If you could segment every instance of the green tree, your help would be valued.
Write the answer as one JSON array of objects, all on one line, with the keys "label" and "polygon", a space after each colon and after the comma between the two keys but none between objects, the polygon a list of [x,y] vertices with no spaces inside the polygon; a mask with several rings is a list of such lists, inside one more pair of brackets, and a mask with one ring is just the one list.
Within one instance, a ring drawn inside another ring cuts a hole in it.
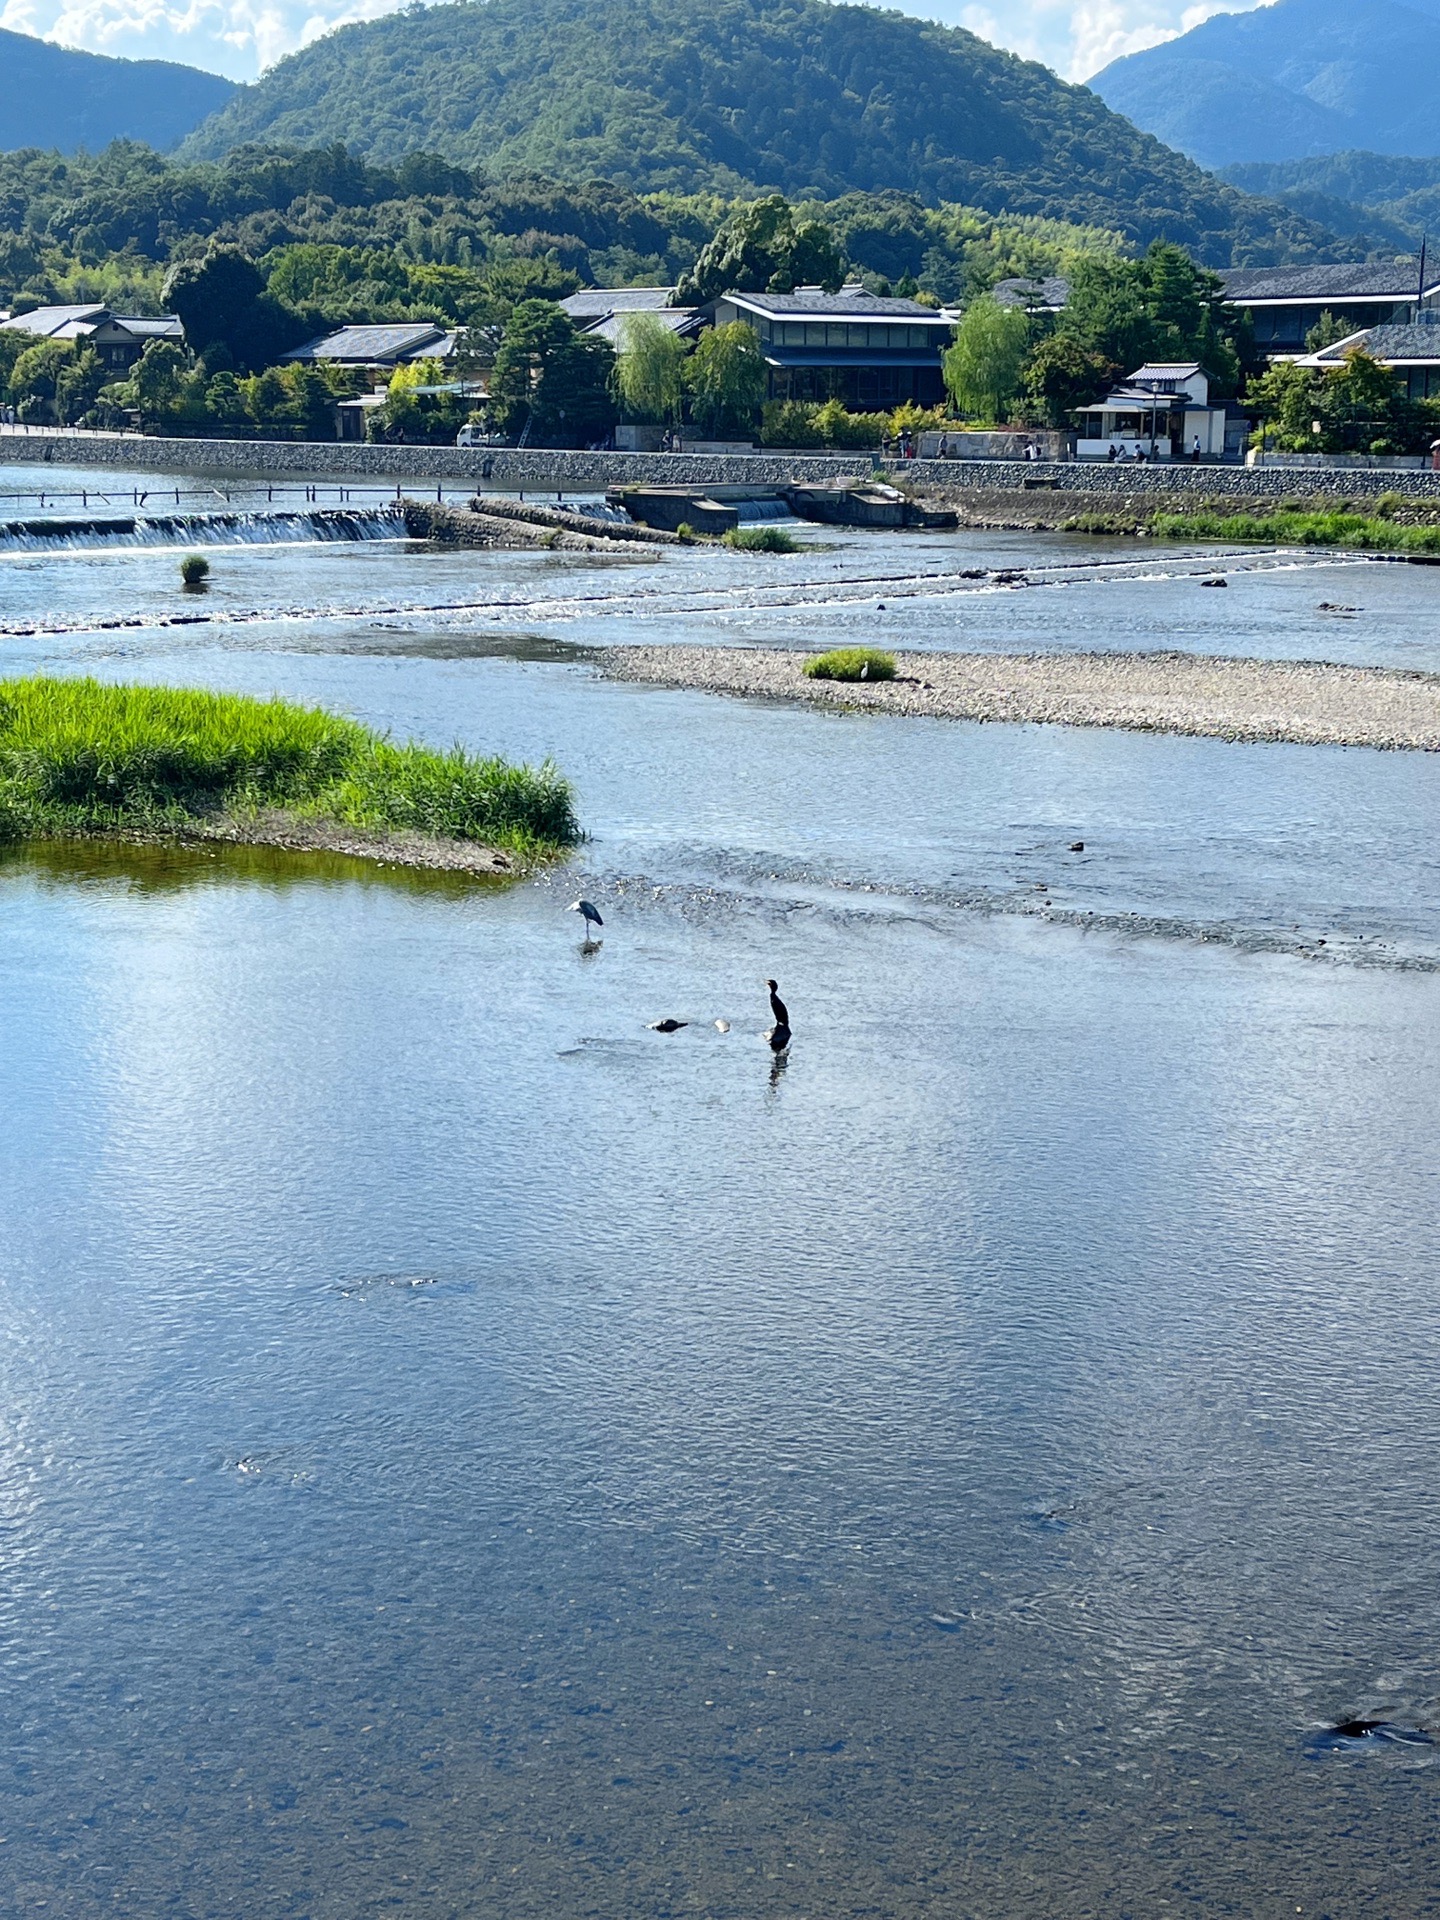
[{"label": "green tree", "polygon": [[1344,453],[1400,454],[1426,451],[1438,428],[1434,408],[1408,399],[1392,371],[1358,348],[1346,354],[1341,365],[1332,369],[1309,368],[1281,361],[1248,387],[1247,402],[1262,423],[1257,437],[1277,451]]},{"label": "green tree", "polygon": [[303,318],[269,292],[258,267],[236,246],[213,246],[202,259],[182,261],[169,271],[162,289],[162,299],[181,319],[188,348],[203,357],[215,346],[223,346],[236,368],[262,368],[279,360],[283,353],[299,344],[307,329]]},{"label": "green tree", "polygon": [[255,426],[267,429],[287,428],[296,422],[293,392],[280,369],[272,367],[240,383],[247,413]]},{"label": "green tree", "polygon": [[182,261],[169,271],[161,293],[165,304],[180,317],[188,346],[199,355],[214,342],[227,342],[237,316],[250,307],[265,291],[265,281],[257,266],[236,247],[213,247],[202,259]]},{"label": "green tree", "polygon": [[1029,357],[1023,373],[1027,415],[1052,428],[1072,426],[1074,412],[1100,399],[1124,370],[1118,364],[1064,330],[1044,338]]},{"label": "green tree", "polygon": [[942,358],[945,384],[958,413],[988,422],[1002,422],[1019,390],[1029,339],[1029,322],[1023,310],[1002,305],[988,294],[971,303],[956,330],[954,340]]},{"label": "green tree", "polygon": [[207,409],[212,420],[223,426],[236,426],[245,424],[249,418],[239,380],[232,371],[222,370],[211,377],[207,384],[206,393]]},{"label": "green tree", "polygon": [[782,195],[774,194],[736,207],[699,254],[692,269],[680,279],[676,300],[681,305],[703,304],[728,291],[790,291],[799,284],[818,284],[834,292],[844,276],[844,259],[831,228],[816,220],[796,223],[792,208]]},{"label": "green tree", "polygon": [[1155,242],[1138,261],[1092,256],[1076,261],[1070,275],[1070,293],[1056,330],[1127,373],[1148,361],[1197,361],[1207,370],[1216,394],[1234,394],[1252,351],[1242,319],[1223,306],[1223,285],[1218,276],[1194,265],[1182,249],[1168,242]]},{"label": "green tree", "polygon": [[163,422],[177,414],[187,371],[187,357],[177,345],[168,341],[152,341],[147,345],[128,382],[136,405],[146,420],[152,423]]},{"label": "green tree", "polygon": [[738,321],[704,331],[685,366],[685,379],[694,418],[704,433],[717,438],[733,432],[749,433],[765,396],[767,374],[758,337],[750,326]]},{"label": "green tree", "polygon": [[1247,390],[1247,407],[1259,420],[1258,440],[1281,451],[1319,451],[1312,428],[1319,411],[1320,395],[1325,376],[1321,371],[1282,361],[1272,366],[1262,377],[1251,381]]},{"label": "green tree", "polygon": [[610,386],[615,354],[607,341],[594,335],[580,335],[568,315],[554,302],[526,299],[515,308],[504,331],[491,376],[492,415],[503,434],[518,436],[528,429],[531,442],[554,445],[587,445],[609,432],[616,414]]},{"label": "green tree", "polygon": [[109,377],[103,363],[92,347],[81,345],[72,358],[59,372],[56,385],[56,407],[63,424],[79,423],[96,405]]},{"label": "green tree", "polygon": [[75,361],[75,345],[71,342],[46,339],[30,345],[16,357],[10,373],[9,392],[23,422],[34,425],[61,423],[57,400],[62,378]]},{"label": "green tree", "polygon": [[284,377],[290,392],[294,416],[307,440],[332,440],[335,436],[334,396],[323,372],[317,365],[293,364],[285,369]]},{"label": "green tree", "polygon": [[1338,318],[1328,310],[1323,310],[1316,325],[1309,329],[1305,336],[1305,345],[1307,352],[1316,352],[1345,338],[1357,330],[1352,322]]},{"label": "green tree", "polygon": [[1433,417],[1424,406],[1410,401],[1402,390],[1395,373],[1361,349],[1348,351],[1340,368],[1324,375],[1318,396],[1319,440],[1323,451],[1359,451],[1379,455],[1402,454],[1425,449],[1434,432]]},{"label": "green tree", "polygon": [[685,348],[671,327],[655,313],[639,312],[626,315],[621,324],[621,343],[615,369],[615,390],[627,418],[638,422],[669,423],[677,418],[682,400]]}]

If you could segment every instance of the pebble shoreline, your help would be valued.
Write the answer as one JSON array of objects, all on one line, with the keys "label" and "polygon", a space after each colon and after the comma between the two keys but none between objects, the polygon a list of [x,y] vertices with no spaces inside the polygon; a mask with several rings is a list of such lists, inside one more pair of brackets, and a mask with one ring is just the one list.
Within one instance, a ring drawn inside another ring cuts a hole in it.
[{"label": "pebble shoreline", "polygon": [[1440,751],[1440,676],[1377,668],[1170,653],[997,655],[965,653],[897,653],[895,681],[846,684],[805,678],[805,651],[670,646],[607,648],[598,664],[605,675],[631,681],[768,699],[799,701],[833,709],[970,720],[1117,728],[1231,740]]}]

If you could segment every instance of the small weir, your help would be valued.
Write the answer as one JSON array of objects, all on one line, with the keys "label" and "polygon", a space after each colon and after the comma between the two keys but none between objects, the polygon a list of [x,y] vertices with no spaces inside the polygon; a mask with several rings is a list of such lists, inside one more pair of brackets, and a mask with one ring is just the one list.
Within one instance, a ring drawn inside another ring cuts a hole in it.
[{"label": "small weir", "polygon": [[397,501],[374,507],[324,507],[165,513],[88,513],[0,519],[0,556],[58,551],[82,551],[148,547],[363,542],[407,538],[403,509]]}]

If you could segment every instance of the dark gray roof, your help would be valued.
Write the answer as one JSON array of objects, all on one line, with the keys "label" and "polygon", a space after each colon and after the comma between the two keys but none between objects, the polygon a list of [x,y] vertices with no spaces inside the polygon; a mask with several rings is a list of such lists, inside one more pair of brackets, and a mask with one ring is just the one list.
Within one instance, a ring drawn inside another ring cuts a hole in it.
[{"label": "dark gray roof", "polygon": [[[1238,304],[1266,301],[1322,302],[1326,300],[1403,299],[1415,296],[1419,277],[1419,261],[1417,256],[1384,263],[1354,263],[1232,270],[1221,273],[1227,301]],[[1434,268],[1427,271],[1427,292],[1440,287]]]},{"label": "dark gray roof", "polygon": [[1011,277],[998,281],[991,291],[994,299],[1003,306],[1016,307],[1040,307],[1053,311],[1061,311],[1069,300],[1070,282],[1066,276],[1054,275],[1041,278]]},{"label": "dark gray roof", "polygon": [[1391,365],[1427,361],[1440,362],[1440,313],[1432,310],[1429,321],[1406,325],[1385,325],[1369,329],[1317,352],[1315,360],[1336,364],[1342,363],[1346,353],[1359,348],[1374,358]]},{"label": "dark gray roof", "polygon": [[183,328],[178,316],[133,316],[114,313],[110,315],[111,323],[136,337],[170,339],[179,339],[183,337]]},{"label": "dark gray roof", "polygon": [[901,319],[952,326],[936,309],[912,300],[876,296],[862,289],[843,289],[837,294],[801,291],[787,295],[728,291],[723,298],[767,315],[778,317],[814,317],[868,319]]},{"label": "dark gray roof", "polygon": [[443,330],[430,323],[414,322],[388,325],[356,325],[341,328],[312,340],[285,356],[290,361],[328,360],[379,363],[405,357],[444,338]]},{"label": "dark gray roof", "polygon": [[653,311],[666,309],[675,290],[671,287],[632,287],[605,289],[584,289],[564,298],[558,304],[575,320],[600,319],[612,314],[631,311]]},{"label": "dark gray roof", "polygon": [[696,308],[670,308],[648,309],[628,308],[604,313],[597,318],[587,319],[581,316],[572,316],[585,335],[603,337],[619,348],[623,340],[625,319],[639,310],[650,313],[666,328],[677,334],[685,334],[694,329]]}]

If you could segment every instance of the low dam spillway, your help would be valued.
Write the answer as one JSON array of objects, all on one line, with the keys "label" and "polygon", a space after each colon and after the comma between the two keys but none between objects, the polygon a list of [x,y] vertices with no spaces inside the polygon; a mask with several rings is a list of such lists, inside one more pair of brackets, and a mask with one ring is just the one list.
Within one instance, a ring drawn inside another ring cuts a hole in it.
[{"label": "low dam spillway", "polygon": [[407,538],[407,528],[400,503],[370,507],[348,506],[190,512],[85,512],[0,519],[0,554],[152,547],[364,542]]}]

